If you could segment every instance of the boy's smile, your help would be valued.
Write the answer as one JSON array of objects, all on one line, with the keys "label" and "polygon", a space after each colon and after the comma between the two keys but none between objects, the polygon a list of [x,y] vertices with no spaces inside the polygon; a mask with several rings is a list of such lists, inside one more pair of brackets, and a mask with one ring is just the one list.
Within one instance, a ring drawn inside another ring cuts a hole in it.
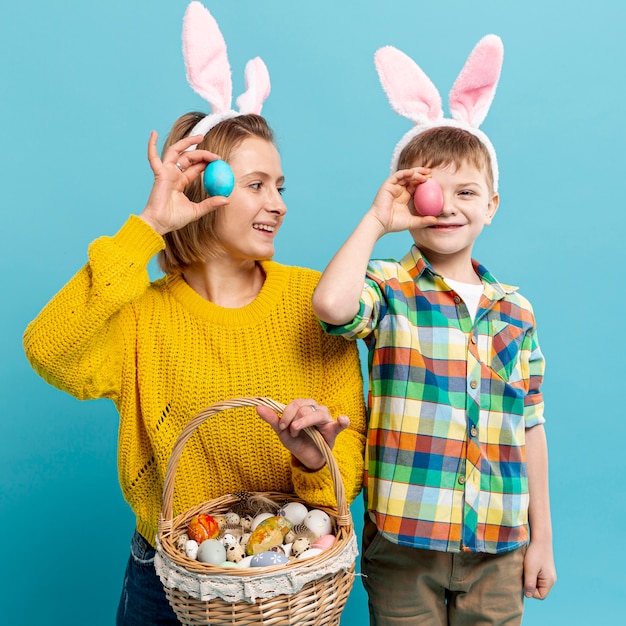
[{"label": "boy's smile", "polygon": [[[424,254],[435,270],[447,277],[467,282],[475,277],[471,259],[473,245],[485,226],[490,224],[498,207],[499,197],[490,190],[485,176],[482,171],[465,162],[458,168],[453,164],[432,169],[432,176],[441,186],[444,196],[444,205],[435,225],[413,229],[410,232],[417,246]],[[416,212],[411,200],[410,210]]]}]

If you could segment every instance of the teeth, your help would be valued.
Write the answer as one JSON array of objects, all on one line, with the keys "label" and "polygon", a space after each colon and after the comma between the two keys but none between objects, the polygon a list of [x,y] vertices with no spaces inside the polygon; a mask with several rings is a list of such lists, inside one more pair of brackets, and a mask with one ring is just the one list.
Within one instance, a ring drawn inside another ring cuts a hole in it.
[{"label": "teeth", "polygon": [[268,232],[274,232],[275,228],[276,227],[272,226],[261,224],[253,224],[253,228],[257,229],[258,230],[262,230]]}]

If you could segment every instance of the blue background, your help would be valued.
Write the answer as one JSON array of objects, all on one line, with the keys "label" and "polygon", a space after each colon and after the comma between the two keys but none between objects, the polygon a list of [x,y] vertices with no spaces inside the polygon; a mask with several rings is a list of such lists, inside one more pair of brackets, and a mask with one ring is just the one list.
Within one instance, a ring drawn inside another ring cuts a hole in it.
[{"label": "blue background", "polygon": [[[556,555],[559,579],[547,602],[528,601],[525,624],[611,624],[621,621],[625,576],[620,555],[626,506],[622,367],[626,346],[620,326],[625,304],[622,262],[626,226],[622,194],[625,135],[623,96],[626,5],[618,0],[579,2],[449,0],[445,2],[319,0],[313,3],[206,0],[227,40],[236,96],[243,90],[243,64],[258,54],[269,66],[273,88],[263,112],[276,129],[287,180],[288,217],[277,242],[278,261],[322,269],[368,206],[387,172],[391,150],[410,124],[392,112],[379,85],[372,59],[375,49],[391,43],[417,60],[445,97],[474,44],[486,33],[499,33],[505,44],[504,68],[495,100],[483,128],[497,147],[501,172],[501,207],[493,225],[482,234],[474,254],[503,281],[518,285],[534,304],[548,366],[545,388]],[[15,625],[112,624],[134,521],[120,494],[116,476],[116,412],[108,401],[82,403],[44,384],[27,365],[20,341],[26,324],[85,261],[87,244],[99,235],[115,233],[130,213],[140,213],[153,180],[145,156],[148,134],[154,127],[163,139],[174,119],[184,111],[207,108],[186,84],[179,33],[187,1],[110,0],[103,3],[63,0],[1,1],[0,28],[2,247],[5,266],[1,327],[0,508],[0,622]],[[365,593],[357,582],[341,623],[358,626],[367,622]],[[376,254],[400,257],[411,243],[405,233],[383,239]],[[360,533],[361,502],[352,507]]]}]

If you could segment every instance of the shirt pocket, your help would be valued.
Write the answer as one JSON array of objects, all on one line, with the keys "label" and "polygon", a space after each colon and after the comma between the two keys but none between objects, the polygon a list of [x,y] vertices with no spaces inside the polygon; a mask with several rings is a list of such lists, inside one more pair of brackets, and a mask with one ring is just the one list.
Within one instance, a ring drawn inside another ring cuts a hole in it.
[{"label": "shirt pocket", "polygon": [[500,378],[507,382],[514,382],[519,378],[520,368],[521,348],[525,333],[524,329],[503,321],[493,320],[488,322],[489,336],[481,335],[478,342],[481,361]]}]

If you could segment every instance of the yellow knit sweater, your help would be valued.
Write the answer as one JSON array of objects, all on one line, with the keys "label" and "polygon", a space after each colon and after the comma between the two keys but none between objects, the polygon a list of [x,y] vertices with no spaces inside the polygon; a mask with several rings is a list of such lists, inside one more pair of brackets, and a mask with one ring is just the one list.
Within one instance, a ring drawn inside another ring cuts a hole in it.
[{"label": "yellow knit sweater", "polygon": [[[89,248],[89,261],[50,302],[27,328],[24,337],[25,352],[34,369],[48,382],[80,399],[111,398],[119,411],[118,468],[122,492],[135,513],[139,531],[154,545],[166,468],[174,442],[187,421],[208,405],[234,397],[265,396],[286,404],[296,398],[311,398],[328,407],[332,415],[348,414],[352,425],[338,436],[334,450],[350,502],[358,495],[362,478],[365,420],[361,373],[355,344],[325,335],[309,304],[320,273],[267,261],[262,263],[267,278],[255,301],[239,309],[224,309],[203,299],[179,277],[165,277],[150,284],[147,262],[165,245],[162,238],[140,219],[133,215],[115,236],[98,238]],[[177,469],[174,497],[174,515],[202,502],[238,490],[294,492],[313,505],[334,505],[332,481],[327,468],[311,473],[292,465],[291,456],[268,425],[259,418],[252,407],[221,412],[204,423],[188,441]]]}]

